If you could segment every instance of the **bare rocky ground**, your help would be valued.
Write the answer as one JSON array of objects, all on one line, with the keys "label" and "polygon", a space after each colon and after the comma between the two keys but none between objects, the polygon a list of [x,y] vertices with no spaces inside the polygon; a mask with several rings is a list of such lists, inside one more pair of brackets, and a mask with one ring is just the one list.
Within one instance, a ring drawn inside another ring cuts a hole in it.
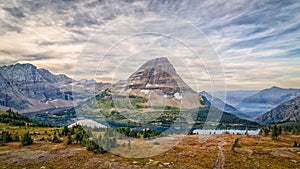
[{"label": "bare rocky ground", "polygon": [[[152,157],[138,159],[121,157],[110,153],[104,154],[94,154],[86,150],[86,148],[79,145],[67,145],[63,143],[58,144],[42,142],[36,142],[32,145],[23,147],[18,143],[9,143],[4,146],[0,147],[0,168],[36,168],[40,169],[53,168],[114,168],[118,169],[137,168],[201,168],[268,168],[272,169],[281,168],[291,168],[295,169],[300,168],[300,148],[296,148],[292,147],[294,140],[300,140],[300,136],[285,134],[280,136],[280,140],[273,140],[269,137],[255,136],[227,135],[205,136],[191,135],[187,136],[180,143],[169,150],[159,155]],[[241,148],[235,148],[236,153],[231,150],[231,146],[236,138],[240,139]]]}]

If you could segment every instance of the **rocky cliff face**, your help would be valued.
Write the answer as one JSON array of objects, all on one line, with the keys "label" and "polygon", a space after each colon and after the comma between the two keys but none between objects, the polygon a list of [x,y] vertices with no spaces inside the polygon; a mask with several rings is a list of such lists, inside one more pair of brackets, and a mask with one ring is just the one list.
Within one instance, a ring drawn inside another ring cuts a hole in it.
[{"label": "rocky cliff face", "polygon": [[140,70],[132,75],[129,80],[129,84],[127,85],[127,89],[137,90],[153,90],[158,89],[162,90],[164,94],[168,95],[172,95],[178,92],[180,92],[179,86],[177,82],[173,77],[172,75],[164,71],[158,69],[152,68],[145,68],[147,69]]},{"label": "rocky cliff face", "polygon": [[257,118],[257,121],[262,124],[268,124],[278,122],[283,122],[296,121],[300,120],[300,97],[298,97],[291,100],[281,104],[270,111],[264,114]]},{"label": "rocky cliff face", "polygon": [[[13,108],[21,112],[28,112],[39,111],[45,109],[60,107],[68,107],[73,105],[73,101],[75,101],[89,97],[88,94],[83,93],[81,89],[74,92],[73,88],[77,86],[87,87],[87,85],[74,81],[70,78],[62,74],[60,75],[55,75],[45,69],[39,69],[35,66],[30,64],[16,64],[14,65],[0,67],[0,105],[4,107],[8,107]],[[103,85],[95,83],[95,86],[99,87],[103,86]],[[91,93],[94,88],[90,87]]]},{"label": "rocky cliff face", "polygon": [[136,72],[131,75],[127,81],[127,89],[132,89],[132,90],[136,89],[145,90],[153,90],[157,89],[161,90],[164,94],[170,96],[170,95],[174,95],[176,93],[182,93],[184,89],[186,91],[193,92],[193,91],[180,77],[176,72],[176,71],[173,66],[166,57],[162,57],[151,60],[148,61],[139,68]]}]

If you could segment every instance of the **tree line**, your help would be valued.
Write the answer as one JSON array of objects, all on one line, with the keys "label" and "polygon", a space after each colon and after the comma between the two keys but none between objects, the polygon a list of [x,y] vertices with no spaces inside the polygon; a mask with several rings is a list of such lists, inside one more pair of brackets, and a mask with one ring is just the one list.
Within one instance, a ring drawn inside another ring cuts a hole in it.
[{"label": "tree line", "polygon": [[263,126],[260,130],[260,135],[269,136],[270,134],[271,131],[271,135],[272,139],[277,140],[282,133],[283,131],[282,127],[277,125],[278,124],[274,124],[273,127],[267,126]]},{"label": "tree line", "polygon": [[44,124],[42,123],[36,122],[23,115],[22,115],[17,112],[15,112],[10,109],[5,112],[6,113],[1,113],[0,116],[0,122],[8,124],[12,126],[22,126],[39,127],[50,127],[52,126],[48,124]]},{"label": "tree line", "polygon": [[280,135],[284,132],[289,132],[293,134],[300,134],[300,129],[299,131],[298,126],[294,125],[295,126],[290,126],[286,127],[286,126],[283,127],[279,125],[275,124],[272,125],[274,126],[263,126],[260,130],[260,134],[265,136],[269,136],[271,132],[271,137],[276,140],[277,138],[278,140],[279,135]]}]

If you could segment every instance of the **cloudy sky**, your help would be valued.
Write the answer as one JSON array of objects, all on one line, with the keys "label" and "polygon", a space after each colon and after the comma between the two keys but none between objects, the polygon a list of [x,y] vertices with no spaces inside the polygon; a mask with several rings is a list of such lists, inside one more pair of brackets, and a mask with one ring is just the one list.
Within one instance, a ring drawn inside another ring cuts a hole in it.
[{"label": "cloudy sky", "polygon": [[30,63],[48,69],[54,73],[64,73],[76,79],[86,78],[101,81],[114,81],[118,79],[125,79],[148,59],[163,56],[168,57],[180,75],[196,90],[210,90],[213,82],[226,81],[227,89],[260,89],[275,86],[300,88],[300,3],[296,0],[279,1],[274,0],[266,1],[262,0],[204,1],[193,0],[145,1],[114,1],[88,0],[84,1],[76,0],[0,0],[0,65],[5,65],[19,63]]}]

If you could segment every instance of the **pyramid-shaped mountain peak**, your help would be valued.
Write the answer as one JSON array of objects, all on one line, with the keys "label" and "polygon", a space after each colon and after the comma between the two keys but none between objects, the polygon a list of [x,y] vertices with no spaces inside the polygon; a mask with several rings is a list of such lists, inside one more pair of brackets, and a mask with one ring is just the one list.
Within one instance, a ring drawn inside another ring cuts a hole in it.
[{"label": "pyramid-shaped mountain peak", "polygon": [[182,97],[178,95],[180,95],[185,91],[194,92],[181,78],[177,73],[175,69],[168,59],[164,57],[159,57],[161,58],[156,58],[148,61],[139,68],[136,72],[131,75],[127,81],[127,89],[132,91],[135,93],[139,93],[139,91],[160,90],[164,95],[169,96],[178,96],[177,98]]},{"label": "pyramid-shaped mountain peak", "polygon": [[125,86],[125,90],[123,90],[125,93],[145,98],[150,100],[152,106],[159,106],[166,105],[174,107],[186,108],[190,108],[199,107],[199,95],[189,87],[177,73],[171,62],[165,57],[155,58],[156,59],[149,60],[145,63],[135,72],[127,79]]}]

